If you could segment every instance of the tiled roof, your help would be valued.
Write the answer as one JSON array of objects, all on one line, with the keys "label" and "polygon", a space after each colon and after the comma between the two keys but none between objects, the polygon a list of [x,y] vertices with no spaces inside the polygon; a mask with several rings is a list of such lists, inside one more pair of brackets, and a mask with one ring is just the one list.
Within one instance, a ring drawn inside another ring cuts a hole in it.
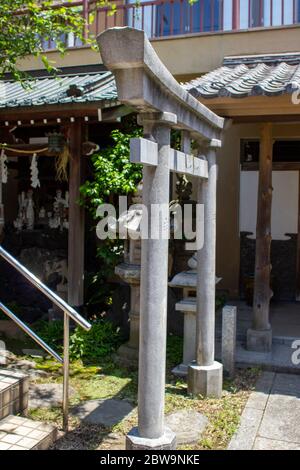
[{"label": "tiled roof", "polygon": [[64,76],[38,78],[30,82],[27,88],[22,87],[21,84],[14,81],[0,81],[0,109],[5,108],[35,106],[58,104],[78,103],[104,101],[108,104],[117,101],[117,92],[114,78],[110,71],[101,72],[86,74],[76,74]]},{"label": "tiled roof", "polygon": [[183,85],[191,94],[197,98],[210,98],[225,97],[242,98],[250,96],[259,95],[274,96],[286,93],[290,93],[300,89],[300,54],[288,54],[285,56],[255,56],[240,58],[225,58],[221,67],[199,78],[195,79]]}]

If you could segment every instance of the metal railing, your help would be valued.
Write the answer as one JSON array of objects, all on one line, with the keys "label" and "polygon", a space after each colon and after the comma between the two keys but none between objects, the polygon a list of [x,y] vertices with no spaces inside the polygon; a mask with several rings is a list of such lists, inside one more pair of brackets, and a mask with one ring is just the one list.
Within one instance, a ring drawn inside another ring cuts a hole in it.
[{"label": "metal railing", "polygon": [[12,266],[30,282],[35,287],[64,312],[64,328],[63,351],[63,359],[32,330],[24,323],[9,309],[2,303],[0,301],[0,309],[28,335],[50,355],[56,360],[63,365],[63,427],[66,432],[68,428],[69,388],[69,319],[71,318],[79,325],[87,331],[91,328],[91,324],[79,314],[62,299],[58,295],[53,292],[16,259],[0,246],[0,256]]},{"label": "metal railing", "polygon": [[[106,5],[101,5],[98,0],[72,0],[74,1],[58,4],[67,8],[77,8],[81,13],[84,19],[84,37],[96,36],[107,28],[119,26],[129,26],[144,30],[150,39],[169,37],[180,35],[215,33],[227,31],[238,31],[259,28],[269,28],[281,26],[295,25],[300,23],[300,0],[197,0],[193,2],[186,0],[122,0],[107,0]],[[67,34],[65,40],[67,47],[82,47],[82,42],[72,34]],[[50,40],[44,44],[45,49],[55,49],[55,41]]]}]

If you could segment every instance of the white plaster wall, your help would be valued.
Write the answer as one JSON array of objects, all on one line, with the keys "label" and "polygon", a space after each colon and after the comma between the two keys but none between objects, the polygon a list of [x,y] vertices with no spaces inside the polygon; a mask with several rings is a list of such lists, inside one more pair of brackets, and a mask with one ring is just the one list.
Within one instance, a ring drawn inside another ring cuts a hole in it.
[{"label": "white plaster wall", "polygon": [[[284,235],[287,233],[298,233],[298,207],[299,179],[297,171],[272,171],[273,184],[272,219],[271,223],[272,237],[275,240],[285,240],[289,238]],[[256,228],[257,206],[258,178],[258,172],[246,171],[241,171],[240,182],[240,231],[246,231],[254,234],[249,238],[255,238]]]}]

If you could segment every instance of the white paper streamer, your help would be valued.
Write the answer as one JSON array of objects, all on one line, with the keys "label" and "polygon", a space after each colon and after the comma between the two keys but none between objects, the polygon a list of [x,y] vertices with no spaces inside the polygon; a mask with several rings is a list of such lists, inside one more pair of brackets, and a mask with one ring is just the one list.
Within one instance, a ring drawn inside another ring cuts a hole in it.
[{"label": "white paper streamer", "polygon": [[31,172],[31,187],[34,188],[40,187],[39,174],[37,163],[37,155],[35,152],[32,157],[30,168]]},{"label": "white paper streamer", "polygon": [[8,180],[8,174],[7,161],[7,157],[5,153],[5,149],[4,148],[1,150],[0,161],[0,172],[1,182],[4,184],[6,184]]}]

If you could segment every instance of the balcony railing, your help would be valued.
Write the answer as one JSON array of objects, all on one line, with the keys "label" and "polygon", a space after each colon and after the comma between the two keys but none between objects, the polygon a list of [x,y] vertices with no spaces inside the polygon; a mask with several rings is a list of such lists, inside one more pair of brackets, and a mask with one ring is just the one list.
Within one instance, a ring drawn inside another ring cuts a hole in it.
[{"label": "balcony railing", "polygon": [[[169,37],[181,35],[213,33],[227,31],[236,31],[257,28],[267,28],[300,24],[300,0],[197,0],[192,4],[187,0],[153,0],[149,1],[121,0],[109,0],[109,4],[114,5],[114,10],[108,5],[102,8],[96,0],[75,0],[64,5],[67,7],[81,9],[86,22],[85,35],[96,35],[109,27],[120,26],[131,26],[145,31],[150,39]],[[67,35],[65,40],[68,47],[77,47],[83,44],[72,35]],[[55,48],[55,43],[50,41],[45,46],[46,50]]]}]

